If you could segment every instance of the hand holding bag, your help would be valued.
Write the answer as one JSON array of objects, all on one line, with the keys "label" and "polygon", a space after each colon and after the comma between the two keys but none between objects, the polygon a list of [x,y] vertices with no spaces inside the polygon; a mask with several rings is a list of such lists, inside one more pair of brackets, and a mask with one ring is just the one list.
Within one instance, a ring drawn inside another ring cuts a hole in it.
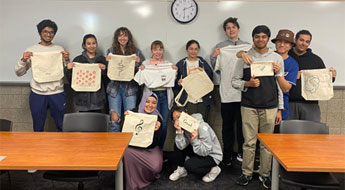
[{"label": "hand holding bag", "polygon": [[[213,90],[214,86],[213,83],[208,76],[205,71],[195,70],[190,74],[182,80],[182,88],[180,92],[178,94],[175,99],[176,104],[180,107],[184,107],[188,102],[190,100],[195,102]],[[188,96],[185,102],[182,105],[179,101],[181,97],[184,90],[186,91]]]},{"label": "hand holding bag", "polygon": [[129,144],[129,145],[138,147],[145,148],[152,144],[154,133],[154,131],[157,119],[157,115],[151,115],[140,113],[135,113],[131,111],[128,111],[129,114],[125,116],[125,118],[123,127],[122,132],[133,132],[133,136]]},{"label": "hand holding bag", "polygon": [[75,66],[73,67],[72,76],[71,86],[75,91],[80,92],[95,92],[99,90],[101,86],[101,69],[100,69],[98,64],[87,64],[75,63]]},{"label": "hand holding bag", "polygon": [[301,79],[302,97],[306,100],[328,100],[332,98],[334,94],[333,94],[332,73],[327,69],[315,69],[311,70],[303,70],[301,75]]}]

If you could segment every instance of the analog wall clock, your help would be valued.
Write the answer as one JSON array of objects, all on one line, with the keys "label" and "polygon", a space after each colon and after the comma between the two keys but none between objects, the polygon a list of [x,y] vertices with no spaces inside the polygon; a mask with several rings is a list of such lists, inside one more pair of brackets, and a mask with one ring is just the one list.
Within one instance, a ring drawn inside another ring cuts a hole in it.
[{"label": "analog wall clock", "polygon": [[198,13],[198,6],[195,0],[176,0],[172,3],[171,8],[171,13],[175,20],[181,23],[188,23],[194,20],[196,17]]}]

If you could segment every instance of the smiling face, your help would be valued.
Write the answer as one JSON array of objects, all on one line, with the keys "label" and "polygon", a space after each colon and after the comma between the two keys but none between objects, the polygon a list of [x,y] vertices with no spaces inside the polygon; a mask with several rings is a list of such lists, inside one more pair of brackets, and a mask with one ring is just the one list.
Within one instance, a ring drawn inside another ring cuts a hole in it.
[{"label": "smiling face", "polygon": [[269,36],[268,38],[267,34],[260,32],[262,33],[255,34],[253,38],[253,40],[255,47],[256,48],[260,50],[264,49],[264,47],[265,49],[269,40]]},{"label": "smiling face", "polygon": [[297,40],[296,38],[296,44],[295,48],[298,52],[303,53],[301,52],[306,52],[306,51],[310,44],[311,40],[311,36],[306,34],[302,34],[300,35],[299,36]]},{"label": "smiling face", "polygon": [[275,44],[277,52],[281,55],[286,54],[287,54],[290,49],[291,49],[292,45],[290,42],[283,40],[276,40]]},{"label": "smiling face", "polygon": [[188,58],[193,58],[191,59],[197,58],[199,50],[198,44],[194,43],[190,45],[187,50],[188,54]]},{"label": "smiling face", "polygon": [[96,52],[97,46],[97,42],[95,38],[91,37],[91,38],[86,39],[85,44],[84,42],[83,47],[87,52],[87,53],[91,54],[95,54]]},{"label": "smiling face", "polygon": [[226,27],[225,32],[228,37],[232,40],[237,40],[238,38],[239,28],[234,24],[230,22],[226,24]]},{"label": "smiling face", "polygon": [[128,41],[128,35],[126,33],[122,32],[120,32],[120,35],[118,37],[118,41],[121,46],[124,47],[127,45]]},{"label": "smiling face", "polygon": [[148,98],[147,99],[145,103],[144,110],[144,111],[149,114],[153,113],[155,110],[157,106],[157,99],[155,97],[151,96]]},{"label": "smiling face", "polygon": [[49,27],[44,27],[46,28],[43,28],[40,34],[39,34],[41,38],[41,44],[44,45],[50,45],[55,35],[55,32],[53,28]]},{"label": "smiling face", "polygon": [[164,49],[157,45],[158,46],[154,46],[151,50],[152,54],[152,58],[158,60],[162,59],[164,51]]}]

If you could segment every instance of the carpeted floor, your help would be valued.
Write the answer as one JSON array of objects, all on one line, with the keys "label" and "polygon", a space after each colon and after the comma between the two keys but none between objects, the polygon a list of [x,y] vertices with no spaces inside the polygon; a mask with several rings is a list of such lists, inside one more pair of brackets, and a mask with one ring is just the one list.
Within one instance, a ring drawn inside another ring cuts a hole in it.
[{"label": "carpeted floor", "polygon": [[[221,165],[222,172],[221,173],[214,182],[208,183],[203,182],[200,177],[190,174],[186,177],[174,182],[169,180],[168,177],[174,170],[168,160],[163,166],[163,170],[159,179],[143,189],[144,190],[175,190],[173,189],[182,190],[231,190],[260,190],[264,188],[259,180],[257,175],[254,175],[254,179],[246,186],[244,187],[236,185],[236,181],[241,173],[240,162],[235,161],[231,167]],[[10,171],[11,181],[11,187],[10,187],[7,174],[6,173],[0,176],[0,190],[43,190],[47,189],[64,190],[74,190],[78,188],[78,183],[50,181],[42,178],[44,171],[38,171],[34,174],[30,174],[26,171]],[[84,188],[88,190],[109,190],[114,189],[114,172],[105,171],[101,173],[98,181],[92,181],[86,182]],[[281,185],[279,189],[287,190],[295,189],[294,188]]]}]

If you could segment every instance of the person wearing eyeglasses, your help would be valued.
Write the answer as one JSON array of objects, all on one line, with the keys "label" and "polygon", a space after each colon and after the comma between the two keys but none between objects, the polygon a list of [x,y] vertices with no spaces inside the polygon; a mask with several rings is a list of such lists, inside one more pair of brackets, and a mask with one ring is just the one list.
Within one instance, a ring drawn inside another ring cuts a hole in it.
[{"label": "person wearing eyeglasses", "polygon": [[[66,96],[64,90],[64,83],[62,77],[60,80],[48,82],[37,82],[33,77],[30,82],[31,90],[29,101],[30,107],[33,123],[33,128],[35,132],[44,131],[44,127],[47,113],[48,109],[50,109],[51,116],[54,118],[57,129],[57,131],[62,131],[62,124],[65,111],[66,100]],[[62,52],[64,65],[66,65],[69,60],[69,52],[65,51],[61,46],[57,45],[52,42],[57,32],[58,28],[55,22],[50,20],[42,20],[37,26],[38,33],[41,39],[39,43],[32,46],[26,49],[21,58],[15,66],[15,72],[17,76],[24,76],[31,67],[31,58],[35,53],[40,52],[49,52],[58,51]]]}]

